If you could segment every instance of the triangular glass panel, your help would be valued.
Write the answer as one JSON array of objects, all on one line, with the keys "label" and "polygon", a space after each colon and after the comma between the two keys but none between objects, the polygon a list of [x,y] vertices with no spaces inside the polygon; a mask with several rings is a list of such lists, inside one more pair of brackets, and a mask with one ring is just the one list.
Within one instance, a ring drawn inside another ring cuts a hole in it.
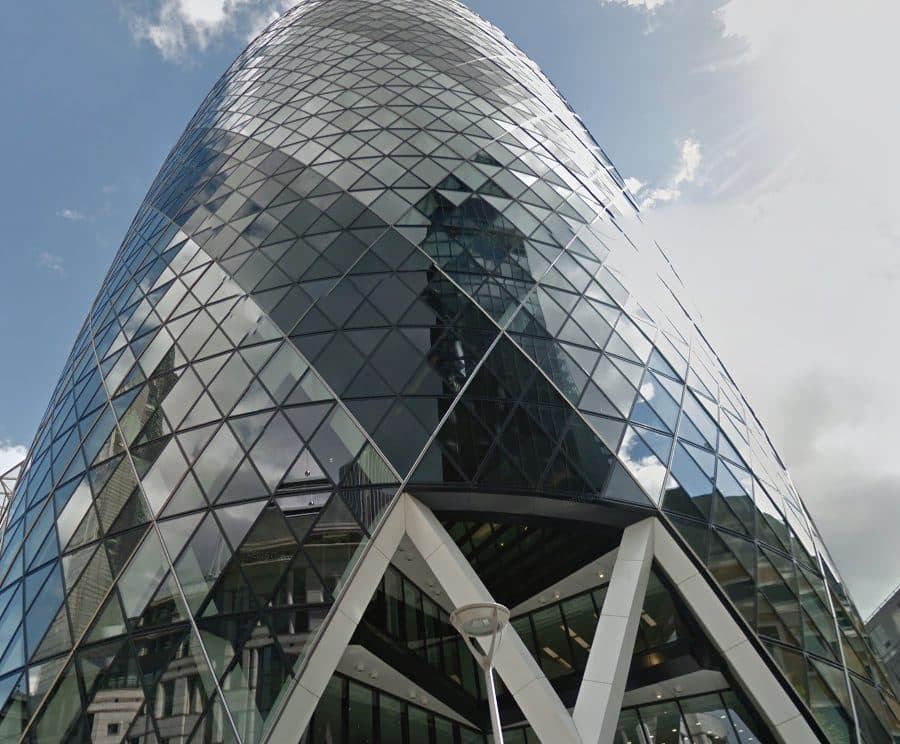
[{"label": "triangular glass panel", "polygon": [[187,541],[192,535],[204,514],[196,513],[184,517],[162,521],[157,524],[169,556],[173,561],[177,561],[182,549]]},{"label": "triangular glass panel", "polygon": [[82,707],[78,677],[74,661],[70,661],[44,706],[32,724],[32,736],[37,742],[89,741],[91,733],[87,728],[87,720],[82,714]]},{"label": "triangular glass panel", "polygon": [[249,459],[244,459],[228,483],[217,498],[215,503],[219,505],[236,501],[255,499],[269,495],[269,491],[260,478]]},{"label": "triangular glass panel", "polygon": [[223,744],[238,744],[233,730],[230,725],[219,695],[216,692],[202,717],[198,721],[193,733],[188,741],[188,744],[204,744],[208,742],[215,742]]},{"label": "triangular glass panel", "polygon": [[139,492],[130,461],[126,458],[122,460],[119,466],[95,499],[95,503],[103,530],[108,531],[126,504],[130,502],[130,515],[123,517],[126,523],[131,519],[141,519],[148,511]]},{"label": "triangular glass panel", "polygon": [[[27,607],[25,615],[25,629],[28,642],[26,651],[29,659],[37,648],[63,603],[64,593],[61,570],[58,563],[52,563],[50,572],[43,577],[41,589],[31,604]],[[26,605],[28,596],[28,583],[30,576],[26,578]]]},{"label": "triangular glass panel", "polygon": [[278,507],[270,504],[261,514],[237,550],[236,557],[249,584],[255,592],[261,606],[266,606],[271,602],[273,592],[280,580],[286,565],[292,561],[298,550],[299,546]]},{"label": "triangular glass panel", "polygon": [[68,651],[72,646],[66,609],[63,604],[30,660],[32,662]]},{"label": "triangular glass panel", "polygon": [[[725,543],[721,537],[713,531],[710,535],[710,548],[707,565],[715,578],[738,609],[751,625],[755,625],[756,621],[755,584],[753,577],[746,571],[743,564]],[[752,549],[752,544],[748,543],[748,549]]]},{"label": "triangular glass panel", "polygon": [[231,427],[242,447],[246,450],[251,448],[270,420],[274,416],[273,412],[267,412],[258,414],[229,419],[229,423]]},{"label": "triangular glass panel", "polygon": [[[633,476],[655,502],[658,502],[666,476],[666,465],[638,434],[635,428],[628,426],[618,452],[619,459],[626,465]],[[658,449],[665,449],[664,444],[665,437],[660,435],[648,437],[655,443],[659,443]]]},{"label": "triangular glass panel", "polygon": [[193,472],[210,501],[215,501],[236,467],[243,458],[243,452],[237,440],[227,426],[222,426],[194,464]]},{"label": "triangular glass panel", "polygon": [[88,644],[106,640],[126,633],[127,628],[120,604],[117,592],[113,591],[109,596],[103,608],[100,612],[84,642]]},{"label": "triangular glass panel", "polygon": [[198,618],[197,622],[203,644],[209,655],[212,670],[216,677],[223,677],[232,661],[259,622],[259,616],[255,613],[242,613],[237,615],[233,614],[222,616],[211,616]]},{"label": "triangular glass panel", "polygon": [[341,498],[335,493],[320,514],[318,519],[304,540],[303,547],[311,563],[322,578],[326,588],[332,595],[336,594],[347,575],[347,571],[358,559],[360,550],[368,540],[365,532]]},{"label": "triangular glass panel", "polygon": [[199,486],[193,474],[189,472],[179,486],[161,513],[160,518],[164,518],[206,507],[207,503]]},{"label": "triangular glass panel", "polygon": [[250,451],[250,457],[264,481],[270,493],[274,491],[284,476],[288,468],[303,448],[302,442],[283,414],[278,413],[269,423],[265,431]]},{"label": "triangular glass panel", "polygon": [[120,532],[104,540],[103,545],[108,558],[113,576],[117,575],[119,571],[123,568],[141,540],[147,529],[145,526],[123,532]]},{"label": "triangular glass panel", "polygon": [[840,669],[834,668],[820,662],[807,659],[807,671],[809,683],[809,705],[818,723],[827,732],[828,740],[837,744],[850,744],[854,739],[854,724],[844,676]]},{"label": "triangular glass panel", "polygon": [[208,513],[188,542],[186,547],[175,562],[175,571],[191,611],[196,613],[231,559],[232,551],[222,535],[212,514]]},{"label": "triangular glass panel", "polygon": [[250,383],[248,388],[232,411],[232,415],[237,416],[262,410],[275,407],[275,404],[260,382],[257,379]]},{"label": "triangular glass panel", "polygon": [[170,627],[189,618],[189,613],[173,575],[170,571],[140,616],[132,625],[135,630],[142,630],[154,627]]},{"label": "triangular glass panel", "polygon": [[238,649],[231,667],[222,680],[226,703],[243,741],[256,741],[256,732],[261,731],[283,686],[291,681],[291,671],[277,641],[265,624],[258,624],[252,631],[247,643],[252,644],[255,660],[267,670],[266,684],[264,688],[256,685],[249,658]]},{"label": "triangular glass panel", "polygon": [[166,575],[168,562],[165,557],[162,546],[155,531],[151,530],[147,534],[143,542],[136,552],[117,584],[122,600],[125,617],[131,622],[136,622],[153,596]]},{"label": "triangular glass panel", "polygon": [[165,731],[169,725],[175,731],[188,730],[196,719],[203,702],[211,698],[215,692],[215,683],[203,650],[197,637],[187,625],[132,636],[136,655],[147,693],[147,708],[156,715],[158,725]]}]

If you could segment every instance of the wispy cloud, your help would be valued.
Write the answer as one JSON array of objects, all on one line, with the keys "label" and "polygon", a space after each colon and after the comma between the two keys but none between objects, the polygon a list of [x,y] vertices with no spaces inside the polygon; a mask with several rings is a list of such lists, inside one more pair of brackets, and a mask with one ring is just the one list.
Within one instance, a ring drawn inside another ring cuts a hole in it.
[{"label": "wispy cloud", "polygon": [[79,210],[72,208],[63,208],[56,213],[57,216],[70,221],[82,221],[86,219],[87,215]]},{"label": "wispy cloud", "polygon": [[625,178],[626,184],[634,196],[639,199],[641,208],[648,209],[659,203],[674,201],[680,197],[682,186],[696,181],[703,158],[699,141],[691,138],[685,138],[679,145],[679,161],[670,180],[663,186],[651,187],[634,177]]},{"label": "wispy cloud", "polygon": [[212,44],[227,34],[235,34],[251,38],[268,23],[275,19],[281,12],[295,4],[294,0],[154,0],[149,10],[137,11],[131,3],[124,6],[125,12],[132,35],[137,41],[151,43],[166,60],[182,63],[189,63],[193,53],[205,51]]},{"label": "wispy cloud", "polygon": [[40,253],[38,262],[41,267],[62,275],[64,272],[64,259],[60,256],[47,251]]},{"label": "wispy cloud", "polygon": [[668,0],[600,0],[601,4],[604,5],[617,4],[642,9],[648,11],[652,11],[665,4]]}]

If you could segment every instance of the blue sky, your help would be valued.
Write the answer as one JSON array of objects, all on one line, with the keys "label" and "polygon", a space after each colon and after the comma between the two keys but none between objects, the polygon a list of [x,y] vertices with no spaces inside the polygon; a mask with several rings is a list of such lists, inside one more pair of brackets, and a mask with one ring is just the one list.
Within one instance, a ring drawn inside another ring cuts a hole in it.
[{"label": "blue sky", "polygon": [[[706,319],[707,334],[773,436],[864,614],[900,579],[900,549],[892,528],[900,522],[900,459],[894,449],[900,422],[900,341],[892,329],[900,311],[900,207],[891,200],[900,161],[900,111],[892,93],[900,53],[893,38],[900,10],[872,0],[850,4],[763,0],[472,0],[468,5],[499,26],[539,64],[565,95],[633,188],[652,229],[671,257]],[[0,368],[0,466],[20,454],[30,441],[76,331],[146,189],[201,98],[249,38],[287,0],[81,0],[54,4],[51,24],[41,3],[16,3],[7,8],[0,35],[4,58],[4,103],[0,126],[5,178],[0,181],[4,321],[0,326],[5,362]]]}]

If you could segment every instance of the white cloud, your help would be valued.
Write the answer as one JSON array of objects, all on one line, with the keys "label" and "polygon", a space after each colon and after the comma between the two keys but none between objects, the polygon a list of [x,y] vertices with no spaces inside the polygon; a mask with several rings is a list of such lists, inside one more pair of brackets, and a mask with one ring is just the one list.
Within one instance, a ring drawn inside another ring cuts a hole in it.
[{"label": "white cloud", "polygon": [[653,11],[665,4],[668,0],[600,0],[602,5],[617,4],[642,9],[648,11]]},{"label": "white cloud", "polygon": [[626,186],[633,196],[637,194],[645,187],[645,183],[634,177],[626,177],[624,180]]},{"label": "white cloud", "polygon": [[282,11],[295,4],[293,0],[154,0],[148,10],[139,11],[128,5],[126,11],[131,32],[136,40],[151,43],[167,61],[188,62],[192,53],[205,51],[212,44],[227,34],[233,33],[251,38]]},{"label": "white cloud", "polygon": [[58,217],[71,221],[81,221],[86,219],[86,215],[82,212],[73,208],[64,208],[56,213]]},{"label": "white cloud", "polygon": [[[900,345],[889,330],[889,319],[900,316],[900,295],[884,285],[897,276],[897,250],[900,243],[900,206],[893,197],[900,162],[900,105],[886,91],[894,90],[900,52],[894,33],[900,22],[900,5],[867,0],[850,3],[780,2],[776,0],[731,0],[719,11],[723,35],[745,39],[749,50],[742,61],[741,94],[754,113],[752,136],[740,134],[728,142],[704,140],[703,199],[686,190],[681,199],[660,200],[646,218],[705,316],[703,328],[771,434],[863,613],[896,583],[896,572],[881,568],[900,566],[900,543],[884,523],[897,524],[900,466],[894,447],[900,419]],[[697,116],[717,116],[720,102],[712,97]],[[835,419],[821,422],[823,410]],[[802,386],[815,386],[812,397]]]},{"label": "white cloud", "polygon": [[619,449],[619,456],[628,467],[631,472],[645,490],[655,499],[659,498],[667,473],[667,468],[654,454],[647,451],[646,446],[638,437],[632,428],[628,426]]},{"label": "white cloud", "polygon": [[677,186],[683,183],[693,182],[696,178],[698,169],[702,159],[699,142],[687,137],[681,144],[681,157],[678,171],[677,171],[673,180],[673,184]]},{"label": "white cloud", "polygon": [[700,143],[693,138],[686,138],[679,145],[679,161],[674,173],[668,183],[664,186],[651,188],[636,178],[630,177],[625,179],[626,184],[633,195],[641,197],[640,208],[646,210],[659,203],[676,201],[681,195],[681,186],[696,181],[702,160]]},{"label": "white cloud", "polygon": [[38,261],[40,266],[47,269],[62,275],[64,272],[63,265],[65,260],[60,256],[47,251],[40,253]]},{"label": "white cloud", "polygon": [[0,441],[0,474],[4,473],[15,465],[23,461],[27,453],[27,449],[22,445],[13,444],[8,441]]}]

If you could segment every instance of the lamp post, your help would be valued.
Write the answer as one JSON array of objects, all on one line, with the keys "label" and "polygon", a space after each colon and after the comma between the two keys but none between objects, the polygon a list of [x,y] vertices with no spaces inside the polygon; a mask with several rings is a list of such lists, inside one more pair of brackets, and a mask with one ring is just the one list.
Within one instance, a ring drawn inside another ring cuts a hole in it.
[{"label": "lamp post", "polygon": [[[494,744],[504,744],[493,676],[493,658],[501,639],[502,632],[509,620],[509,611],[505,606],[494,603],[475,603],[458,607],[450,615],[450,621],[453,626],[462,636],[467,646],[484,673],[493,732]],[[481,643],[477,644],[472,641],[477,638]]]}]

